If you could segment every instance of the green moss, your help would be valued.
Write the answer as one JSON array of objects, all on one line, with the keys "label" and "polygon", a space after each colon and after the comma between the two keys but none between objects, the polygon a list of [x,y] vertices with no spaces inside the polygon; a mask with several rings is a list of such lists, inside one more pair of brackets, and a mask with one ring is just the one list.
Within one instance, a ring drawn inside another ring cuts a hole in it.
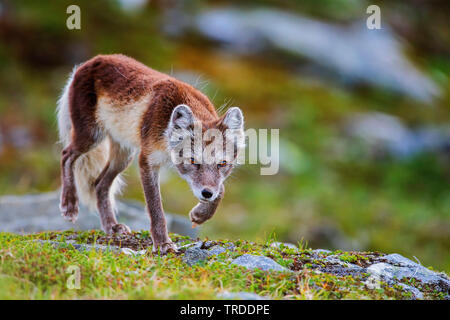
[{"label": "green moss", "polygon": [[[133,299],[214,299],[221,290],[252,292],[275,299],[409,299],[411,294],[403,292],[402,287],[397,285],[391,286],[381,281],[379,289],[370,290],[363,284],[369,275],[363,273],[355,276],[340,276],[324,272],[318,272],[318,266],[327,266],[324,260],[313,258],[309,250],[297,250],[244,241],[214,240],[209,245],[235,245],[234,249],[212,257],[191,267],[183,262],[180,255],[172,253],[162,257],[153,254],[148,250],[146,254],[137,256],[113,253],[112,251],[78,251],[70,244],[55,248],[52,244],[30,241],[35,239],[58,241],[74,240],[78,243],[95,243],[106,238],[104,232],[94,230],[81,232],[68,231],[60,232],[45,232],[24,236],[0,232],[0,289],[0,297],[8,297],[8,292],[12,291],[11,297],[19,299],[64,299],[83,298],[96,299],[100,298]],[[297,270],[293,273],[285,272],[266,272],[259,270],[249,270],[229,263],[233,259],[245,253],[268,256],[289,269]],[[69,266],[79,267],[81,274],[80,290],[68,289],[67,284],[69,276],[67,272]],[[356,262],[364,260],[370,253],[340,252],[340,260]],[[148,245],[150,239],[148,231],[133,232],[132,240]],[[196,241],[187,237],[171,234],[171,238],[179,245],[192,243]],[[425,286],[426,298],[443,299],[445,295]],[[403,281],[409,285],[423,287],[411,279]]]}]

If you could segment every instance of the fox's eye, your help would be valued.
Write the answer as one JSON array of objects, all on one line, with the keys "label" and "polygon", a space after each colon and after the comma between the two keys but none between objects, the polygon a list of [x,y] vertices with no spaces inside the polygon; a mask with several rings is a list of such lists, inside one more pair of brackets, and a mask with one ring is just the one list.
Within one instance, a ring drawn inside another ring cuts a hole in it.
[{"label": "fox's eye", "polygon": [[200,164],[196,162],[194,158],[193,157],[190,159],[190,163],[196,167],[197,169],[200,168]]},{"label": "fox's eye", "polygon": [[223,167],[227,165],[227,162],[228,161],[224,160],[217,165],[219,167],[217,168]]}]

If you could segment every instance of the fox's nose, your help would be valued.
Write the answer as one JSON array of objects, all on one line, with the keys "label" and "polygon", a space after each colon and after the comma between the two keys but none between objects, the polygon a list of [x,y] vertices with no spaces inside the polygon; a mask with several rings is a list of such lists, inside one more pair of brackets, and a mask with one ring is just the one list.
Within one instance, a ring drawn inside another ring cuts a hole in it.
[{"label": "fox's nose", "polygon": [[213,194],[209,189],[205,188],[206,189],[203,189],[201,193],[204,198],[208,199],[212,197],[213,195]]}]

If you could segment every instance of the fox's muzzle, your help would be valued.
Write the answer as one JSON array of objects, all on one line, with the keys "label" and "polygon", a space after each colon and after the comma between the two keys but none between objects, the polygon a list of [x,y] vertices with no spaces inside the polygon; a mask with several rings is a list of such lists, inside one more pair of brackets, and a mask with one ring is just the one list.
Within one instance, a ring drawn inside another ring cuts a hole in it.
[{"label": "fox's muzzle", "polygon": [[200,202],[193,208],[189,214],[190,219],[194,227],[199,224],[201,224],[210,219],[214,214],[220,202],[224,195],[224,188],[223,184],[219,186],[219,191],[216,196],[211,190],[208,190],[212,193],[210,201],[204,201],[200,200]]}]

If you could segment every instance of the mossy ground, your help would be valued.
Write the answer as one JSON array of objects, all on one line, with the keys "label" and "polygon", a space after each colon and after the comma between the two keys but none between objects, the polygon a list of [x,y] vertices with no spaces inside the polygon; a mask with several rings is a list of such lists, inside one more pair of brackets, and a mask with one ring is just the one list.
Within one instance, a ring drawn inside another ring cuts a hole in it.
[{"label": "mossy ground", "polygon": [[[296,250],[283,245],[277,247],[273,245],[273,238],[263,243],[256,243],[240,240],[231,242],[226,240],[208,241],[208,246],[234,244],[234,249],[210,258],[193,266],[188,266],[182,259],[184,249],[178,254],[172,253],[166,256],[152,255],[151,250],[151,240],[148,231],[135,232],[129,237],[107,237],[103,232],[93,230],[84,232],[67,231],[63,232],[48,232],[29,235],[20,235],[8,233],[0,233],[0,299],[217,299],[218,293],[225,291],[237,292],[242,291],[253,292],[271,299],[409,299],[410,295],[397,286],[391,287],[384,283],[380,283],[379,289],[369,290],[363,282],[367,278],[367,274],[341,276],[315,271],[318,264],[326,266],[323,258],[327,255],[336,253],[342,261],[349,261],[362,266],[378,253],[361,253],[336,251],[332,253],[313,254],[312,250],[300,246]],[[107,251],[78,251],[70,244],[57,249],[49,243],[32,241],[38,239],[64,242],[70,239],[78,243],[111,243],[135,249],[148,249],[145,255],[129,255]],[[265,272],[258,270],[249,270],[229,263],[232,259],[245,253],[268,256],[280,264],[296,272]],[[79,268],[81,277],[79,289],[69,289],[67,285],[71,275],[70,266]],[[170,234],[179,247],[197,241],[183,236]],[[440,298],[430,291],[426,298]]]}]

